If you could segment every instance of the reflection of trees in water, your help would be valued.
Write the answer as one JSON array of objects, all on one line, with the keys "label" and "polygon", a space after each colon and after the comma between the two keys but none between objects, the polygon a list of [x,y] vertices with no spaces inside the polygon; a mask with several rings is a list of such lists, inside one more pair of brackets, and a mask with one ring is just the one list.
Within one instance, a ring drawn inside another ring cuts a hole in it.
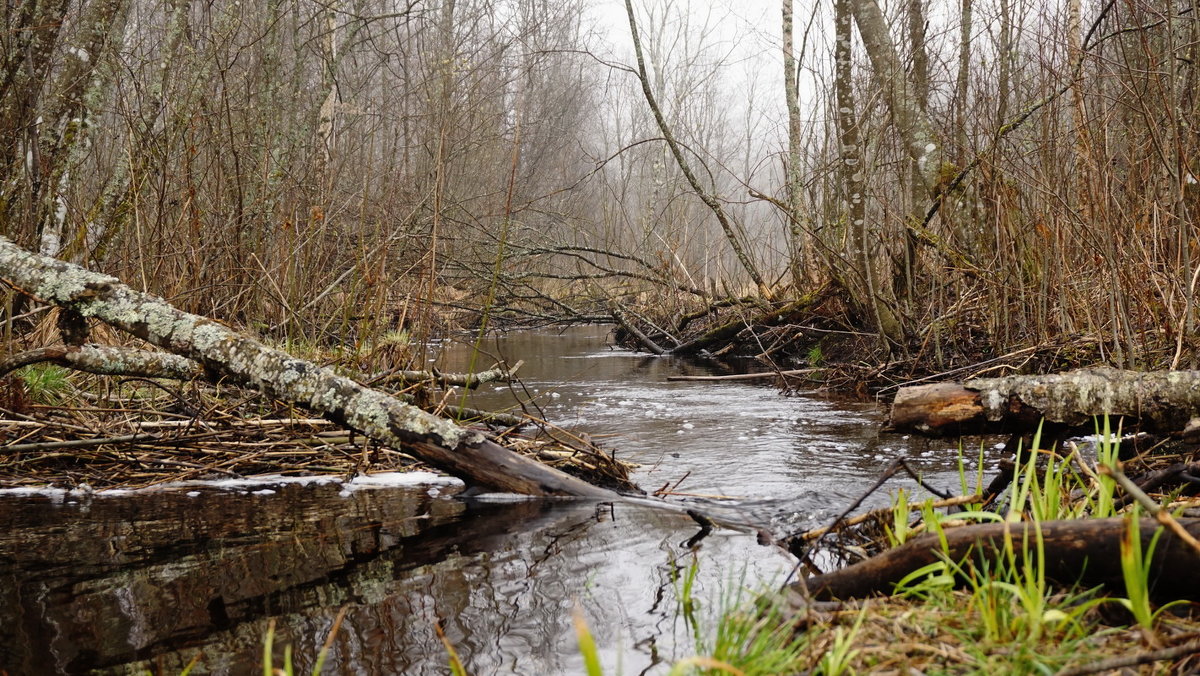
[{"label": "reflection of trees in water", "polygon": [[[176,492],[97,500],[84,507],[30,508],[22,500],[0,500],[0,513],[15,525],[0,535],[0,573],[7,582],[0,593],[0,666],[14,673],[74,672],[92,668],[125,672],[134,664],[158,673],[177,673],[200,650],[210,671],[240,674],[258,667],[268,618],[277,618],[277,647],[293,643],[300,669],[308,669],[341,606],[351,606],[328,661],[334,672],[443,673],[446,663],[444,649],[433,628],[439,622],[474,674],[561,669],[577,657],[570,614],[577,598],[600,642],[615,643],[630,614],[645,613],[651,602],[629,609],[617,589],[647,589],[646,571],[658,569],[645,556],[646,523],[677,516],[642,514],[614,522],[606,508],[601,517],[593,505],[527,501],[466,507],[458,501],[431,498],[422,490],[376,490],[338,498],[339,486],[283,486],[274,497],[221,492],[190,498]],[[590,586],[603,565],[604,585]],[[640,541],[640,554],[621,551]],[[620,635],[627,646],[643,637]]]}]

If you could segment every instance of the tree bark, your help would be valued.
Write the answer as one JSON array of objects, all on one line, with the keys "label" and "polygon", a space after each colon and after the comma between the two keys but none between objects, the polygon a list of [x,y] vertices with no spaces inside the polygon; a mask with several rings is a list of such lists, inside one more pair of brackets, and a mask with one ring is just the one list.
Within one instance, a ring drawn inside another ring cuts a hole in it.
[{"label": "tree bark", "polygon": [[931,196],[936,196],[943,150],[942,145],[933,130],[933,125],[921,104],[915,88],[906,76],[885,18],[876,0],[851,0],[850,6],[879,83],[898,131],[902,135],[906,149],[917,166],[925,187]]},{"label": "tree bark", "polygon": [[131,377],[168,378],[179,380],[188,380],[203,376],[204,372],[200,365],[191,360],[172,354],[112,346],[89,345],[45,347],[18,353],[0,361],[0,378],[18,368],[37,363],[49,362],[80,371],[102,375],[115,375]]},{"label": "tree bark", "polygon": [[1139,372],[1105,368],[1094,368],[1059,374],[974,379],[959,383],[942,383],[900,388],[891,406],[890,425],[894,430],[909,430],[928,435],[966,434],[998,430],[1011,431],[1032,430],[1042,420],[1072,426],[1087,424],[1097,415],[1123,416],[1143,430],[1164,433],[1176,433],[1184,430],[1190,420],[1200,415],[1200,371]]},{"label": "tree bark", "polygon": [[[1069,585],[1093,586],[1098,584],[1113,585],[1120,590],[1123,580],[1120,559],[1120,541],[1127,532],[1127,521],[1123,518],[1104,519],[1051,521],[1040,522],[1040,539],[1033,524],[985,524],[953,528],[945,530],[946,546],[944,550],[937,534],[924,535],[869,559],[832,572],[808,578],[804,583],[794,583],[793,588],[806,589],[816,600],[857,598],[893,592],[896,583],[915,570],[948,557],[957,563],[982,555],[995,560],[1006,556],[1007,539],[1011,537],[1011,550],[1020,562],[1026,550],[1034,557],[1041,550],[1047,578]],[[1194,578],[1197,554],[1169,530],[1164,530],[1155,548],[1150,568],[1150,592],[1160,597],[1200,599],[1200,587],[1178,582]],[[1139,526],[1144,551],[1149,551],[1149,542],[1159,525],[1153,519],[1141,519]],[[1180,519],[1181,526],[1194,535],[1200,533],[1200,519]]]},{"label": "tree bark", "polygon": [[239,334],[217,322],[180,311],[156,296],[135,291],[115,278],[58,260],[28,252],[0,237],[0,276],[11,285],[44,301],[73,310],[85,317],[94,317],[178,355],[196,361],[210,373],[260,391],[269,396],[302,405],[386,445],[401,448],[426,463],[483,488],[538,496],[561,495],[613,498],[615,494],[511,452],[475,433],[309,362],[300,360]]}]

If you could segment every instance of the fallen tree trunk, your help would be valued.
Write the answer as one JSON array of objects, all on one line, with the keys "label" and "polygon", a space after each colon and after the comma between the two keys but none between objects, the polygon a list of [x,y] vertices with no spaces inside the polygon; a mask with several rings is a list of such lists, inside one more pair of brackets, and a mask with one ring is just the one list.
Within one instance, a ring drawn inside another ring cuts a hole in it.
[{"label": "fallen tree trunk", "polygon": [[484,488],[533,495],[563,495],[611,498],[616,494],[516,454],[480,435],[326,369],[270,348],[209,319],[182,312],[158,297],[132,290],[117,279],[52,258],[30,253],[0,236],[0,276],[12,286],[39,299],[100,320],[201,365],[210,374],[308,408],[384,444],[402,449],[428,464]]},{"label": "fallen tree trunk", "polygon": [[753,318],[742,317],[718,326],[691,340],[683,343],[671,350],[672,355],[688,355],[695,354],[716,344],[730,341],[743,331],[752,327],[776,325],[792,315],[815,305],[823,299],[825,288],[814,293]]},{"label": "fallen tree trunk", "polygon": [[[1026,550],[1034,557],[1041,550],[1047,578],[1066,585],[1078,583],[1086,587],[1104,584],[1122,590],[1123,579],[1120,560],[1120,541],[1127,531],[1127,521],[1121,518],[1086,520],[1045,521],[1040,524],[1040,545],[1034,525],[1029,523],[1009,524],[998,523],[966,526],[945,530],[946,546],[944,550],[937,534],[927,534],[871,558],[832,572],[808,578],[804,583],[792,583],[796,591],[806,589],[816,600],[863,598],[867,596],[892,593],[896,584],[911,572],[942,559],[944,555],[957,563],[979,555],[995,560],[1004,555],[1006,535],[1011,535],[1012,550],[1020,560]],[[1181,583],[1193,579],[1200,556],[1170,530],[1165,530],[1158,541],[1150,567],[1150,591],[1162,597],[1200,599],[1200,586]],[[1149,543],[1159,524],[1152,519],[1141,519],[1139,525],[1144,551],[1149,551]],[[1200,535],[1200,519],[1178,519],[1179,523],[1193,536]]]},{"label": "fallen tree trunk", "polygon": [[972,379],[961,383],[940,383],[900,388],[893,402],[889,426],[898,431],[912,431],[929,435],[970,434],[996,431],[1015,432],[1033,430],[1041,420],[1071,426],[1087,424],[1099,415],[1122,416],[1146,432],[1177,433],[1184,430],[1190,420],[1200,415],[1200,371],[1141,372],[1104,368],[1092,368],[1061,374]]},{"label": "fallen tree trunk", "polygon": [[523,365],[524,361],[518,361],[512,368],[498,365],[491,369],[476,373],[442,373],[436,370],[425,371],[413,370],[399,370],[371,378],[369,383],[376,386],[398,382],[403,384],[432,383],[445,387],[463,387],[467,389],[477,389],[480,385],[492,382],[511,382],[517,370]]}]

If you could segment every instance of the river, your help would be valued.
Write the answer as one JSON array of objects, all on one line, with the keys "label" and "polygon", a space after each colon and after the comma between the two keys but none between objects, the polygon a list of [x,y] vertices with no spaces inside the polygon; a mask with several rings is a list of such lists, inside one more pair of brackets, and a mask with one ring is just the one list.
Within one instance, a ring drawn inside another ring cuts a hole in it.
[{"label": "river", "polygon": [[[581,612],[599,647],[606,674],[665,674],[674,660],[696,653],[695,641],[677,614],[680,571],[699,566],[695,592],[701,616],[715,616],[724,600],[783,580],[795,561],[776,547],[760,545],[752,532],[718,529],[692,549],[685,544],[698,528],[687,516],[653,507],[507,499],[459,499],[457,481],[422,476],[204,482],[135,492],[0,491],[0,649],[0,669],[12,674],[133,673],[178,674],[199,655],[194,673],[261,673],[263,638],[273,622],[278,661],[290,644],[300,673],[308,673],[340,610],[346,609],[323,674],[444,674],[449,667],[439,627],[472,674],[582,674],[572,617]],[[565,330],[517,333],[485,341],[476,369],[490,367],[493,357],[524,361],[521,387],[485,386],[470,403],[494,408],[513,406],[517,398],[546,419],[587,433],[639,466],[634,478],[649,491],[668,484],[678,493],[723,497],[717,509],[779,534],[826,522],[873,482],[890,460],[904,453],[934,482],[957,490],[957,448],[880,434],[880,408],[803,393],[783,396],[770,387],[742,382],[667,382],[668,375],[716,373],[709,365],[609,348],[603,326]],[[463,370],[471,361],[471,347],[452,341],[437,351],[435,365],[447,371]],[[889,487],[914,485],[898,478]]]}]

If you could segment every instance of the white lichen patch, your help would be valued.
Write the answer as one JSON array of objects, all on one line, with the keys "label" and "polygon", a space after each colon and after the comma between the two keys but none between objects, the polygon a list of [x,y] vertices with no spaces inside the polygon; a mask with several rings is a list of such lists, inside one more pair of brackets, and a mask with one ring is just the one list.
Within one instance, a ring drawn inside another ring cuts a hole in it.
[{"label": "white lichen patch", "polygon": [[[152,340],[156,342],[169,340],[176,338],[182,342],[190,339],[187,323],[177,326],[178,312],[168,306],[152,303],[143,303],[139,308],[141,319],[145,324]],[[177,333],[185,335],[176,335]]]},{"label": "white lichen patch", "polygon": [[85,295],[88,283],[93,281],[94,273],[79,269],[69,269],[59,273],[46,276],[41,284],[35,287],[34,292],[38,297],[49,302],[57,304],[69,303]]},{"label": "white lichen patch", "polygon": [[[216,351],[223,345],[231,341],[231,335],[229,330],[213,322],[192,322],[190,331],[195,349],[205,353]],[[185,322],[179,321],[175,323],[176,331],[183,331]]]},{"label": "white lichen patch", "polygon": [[[1007,401],[1007,397],[1003,396],[1000,392],[994,389],[981,390],[981,401],[988,419],[993,422],[998,421],[1003,417],[1003,407]],[[975,388],[975,383],[968,381],[967,387]]]},{"label": "white lichen patch", "polygon": [[93,316],[118,325],[123,324],[133,324],[143,320],[145,315],[141,304],[130,298],[121,296],[103,303],[91,303],[79,308],[80,312],[85,316]]}]

